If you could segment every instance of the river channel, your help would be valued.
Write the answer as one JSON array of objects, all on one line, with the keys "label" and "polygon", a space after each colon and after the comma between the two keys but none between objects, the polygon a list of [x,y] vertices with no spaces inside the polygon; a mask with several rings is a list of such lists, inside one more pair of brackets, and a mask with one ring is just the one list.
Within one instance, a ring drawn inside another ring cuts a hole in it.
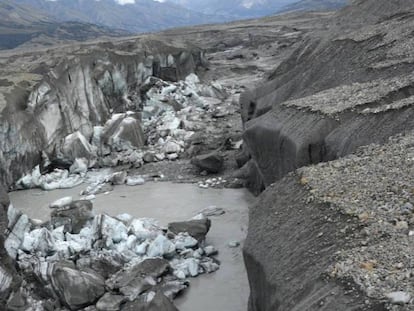
[{"label": "river channel", "polygon": [[[180,311],[200,311],[215,310],[238,311],[246,310],[249,292],[247,278],[242,256],[242,246],[234,248],[228,246],[229,242],[236,241],[242,244],[247,232],[248,218],[248,206],[254,198],[246,189],[201,189],[196,185],[165,182],[149,182],[143,185],[134,187],[126,186],[116,186],[113,192],[98,195],[93,202],[95,213],[106,213],[112,216],[127,213],[135,217],[147,217],[157,219],[161,225],[167,225],[169,222],[187,220],[195,215],[204,208],[211,206],[221,207],[227,212],[223,215],[211,217],[212,226],[207,238],[207,243],[216,247],[219,251],[218,259],[221,263],[220,269],[214,273],[190,279],[190,288],[174,301]],[[34,219],[47,220],[50,214],[49,203],[64,196],[71,196],[75,199],[79,199],[79,194],[85,185],[70,189],[47,191],[42,191],[38,189],[13,192],[9,194],[13,205]]]}]

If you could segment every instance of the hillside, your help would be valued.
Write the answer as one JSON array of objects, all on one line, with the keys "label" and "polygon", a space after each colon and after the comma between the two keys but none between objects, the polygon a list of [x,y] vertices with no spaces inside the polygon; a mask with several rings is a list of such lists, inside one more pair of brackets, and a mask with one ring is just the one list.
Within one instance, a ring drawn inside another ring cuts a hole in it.
[{"label": "hillside", "polygon": [[278,12],[299,11],[313,11],[332,10],[336,10],[341,8],[345,6],[349,3],[349,0],[302,0],[285,6]]},{"label": "hillside", "polygon": [[126,31],[112,30],[108,28],[91,24],[79,22],[65,22],[61,23],[56,21],[55,19],[40,11],[27,6],[19,5],[13,1],[5,0],[0,0],[0,49],[7,49],[14,48],[22,44],[31,42],[38,45],[49,45],[72,41],[82,41],[96,38],[104,36],[117,36],[129,34]]},{"label": "hillside", "polygon": [[163,3],[151,0],[141,0],[133,3],[121,4],[113,0],[88,1],[82,0],[60,0],[56,1],[36,0],[16,0],[19,4],[33,7],[53,17],[59,22],[73,21],[96,24],[115,29],[121,29],[134,33],[152,31],[174,27],[215,22],[222,20],[221,18],[206,15],[202,13],[191,11],[172,3]]},{"label": "hillside", "polygon": [[236,19],[257,17],[269,15],[273,14],[283,8],[284,6],[295,2],[297,0],[230,0],[226,1],[214,0],[168,0],[169,2],[181,5],[189,9],[211,15],[222,16],[231,19]]}]

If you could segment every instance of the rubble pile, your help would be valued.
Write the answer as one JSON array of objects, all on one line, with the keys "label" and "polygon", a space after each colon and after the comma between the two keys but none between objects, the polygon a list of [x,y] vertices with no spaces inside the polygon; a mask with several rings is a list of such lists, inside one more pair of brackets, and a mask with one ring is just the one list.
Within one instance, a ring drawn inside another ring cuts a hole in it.
[{"label": "rubble pile", "polygon": [[[206,245],[205,238],[210,228],[210,220],[202,213],[191,220],[169,224],[167,229],[160,227],[156,220],[146,218],[136,219],[126,213],[115,217],[104,214],[94,215],[92,203],[87,200],[74,201],[71,197],[64,197],[50,204],[51,216],[49,221],[43,222],[32,220],[11,205],[8,210],[8,232],[5,247],[9,255],[15,260],[24,281],[18,292],[14,292],[9,298],[7,308],[12,309],[19,305],[31,304],[33,310],[44,310],[48,308],[55,310],[92,310],[87,307],[95,306],[93,310],[151,310],[151,306],[163,306],[163,310],[176,310],[172,302],[175,296],[189,286],[187,278],[213,272],[219,269],[219,263],[213,256],[218,253],[213,246]],[[0,269],[0,284],[7,286],[8,274]]]}]

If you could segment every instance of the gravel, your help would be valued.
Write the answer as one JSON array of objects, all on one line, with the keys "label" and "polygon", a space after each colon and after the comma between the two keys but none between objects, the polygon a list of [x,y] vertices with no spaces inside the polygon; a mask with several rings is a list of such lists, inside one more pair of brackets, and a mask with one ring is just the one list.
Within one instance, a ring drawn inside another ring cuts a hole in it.
[{"label": "gravel", "polygon": [[401,135],[391,138],[386,145],[371,145],[361,148],[354,154],[338,160],[299,169],[301,184],[309,188],[310,194],[307,202],[314,201],[328,203],[333,207],[337,208],[343,213],[355,218],[360,224],[360,231],[353,234],[357,237],[355,246],[337,253],[334,263],[327,272],[333,277],[345,280],[352,278],[369,297],[386,301],[390,310],[414,310],[413,296],[414,292],[414,212],[413,208],[414,200],[414,132]]}]

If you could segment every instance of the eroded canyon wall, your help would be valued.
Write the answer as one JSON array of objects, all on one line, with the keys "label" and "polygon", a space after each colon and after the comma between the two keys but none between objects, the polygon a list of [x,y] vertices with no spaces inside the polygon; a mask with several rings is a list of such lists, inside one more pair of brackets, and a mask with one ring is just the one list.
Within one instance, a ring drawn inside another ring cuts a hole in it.
[{"label": "eroded canyon wall", "polygon": [[250,169],[249,185],[257,194],[266,189],[259,198],[258,203],[250,209],[250,223],[244,252],[251,288],[249,310],[382,310],[383,307],[369,301],[366,305],[359,299],[358,287],[351,283],[348,295],[344,296],[344,285],[323,278],[338,248],[347,248],[343,243],[346,236],[341,236],[341,223],[352,220],[339,219],[339,214],[307,201],[309,194],[296,174],[283,179],[289,173],[301,167],[339,158],[356,151],[358,147],[374,143],[383,144],[392,136],[414,129],[414,92],[412,44],[411,31],[414,21],[413,15],[414,4],[403,1],[355,1],[354,5],[339,12],[332,19],[329,30],[310,34],[296,51],[279,66],[262,86],[246,92],[241,96],[242,116],[244,123],[244,140],[250,160],[245,167]]},{"label": "eroded canyon wall", "polygon": [[[8,187],[19,178],[40,162],[41,151],[45,150],[52,155],[60,145],[63,138],[68,134],[79,131],[88,139],[92,138],[94,126],[104,124],[111,112],[123,112],[127,110],[136,110],[140,104],[140,95],[139,88],[148,76],[153,76],[174,81],[185,78],[188,74],[196,72],[198,68],[207,66],[207,62],[202,51],[198,49],[185,49],[160,45],[155,42],[147,42],[146,46],[135,52],[115,51],[102,48],[71,54],[60,53],[60,57],[55,55],[55,64],[50,68],[44,69],[33,88],[25,88],[20,84],[11,89],[9,93],[3,94],[6,104],[1,112],[0,119],[0,182]],[[40,70],[41,64],[34,70]]]}]

